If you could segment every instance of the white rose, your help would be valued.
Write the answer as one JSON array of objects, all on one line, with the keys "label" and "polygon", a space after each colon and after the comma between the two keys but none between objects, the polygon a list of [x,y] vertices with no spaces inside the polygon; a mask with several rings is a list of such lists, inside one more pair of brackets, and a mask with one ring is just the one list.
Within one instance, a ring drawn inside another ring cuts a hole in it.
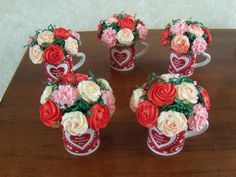
[{"label": "white rose", "polygon": [[65,49],[69,54],[74,55],[78,52],[78,48],[79,46],[77,40],[71,37],[69,37],[69,38],[65,40]]},{"label": "white rose", "polygon": [[187,130],[187,120],[184,114],[182,113],[177,112],[173,111],[169,111],[165,112],[161,112],[160,116],[157,119],[158,124],[157,125],[158,129],[165,135],[169,137],[173,136],[179,133],[184,130]]},{"label": "white rose", "polygon": [[45,31],[41,33],[40,33],[37,38],[38,44],[41,45],[45,42],[47,43],[51,43],[50,44],[54,41],[54,36],[52,32],[50,31]]},{"label": "white rose", "polygon": [[193,104],[197,103],[198,98],[197,94],[198,96],[198,91],[193,84],[184,82],[182,83],[181,84],[177,86],[177,99],[181,100],[185,103],[193,103]]},{"label": "white rose", "polygon": [[62,118],[62,122],[61,123],[64,128],[64,130],[70,134],[75,136],[78,135],[82,134],[86,132],[88,128],[88,123],[86,117],[82,112],[79,111],[75,112],[65,113]]},{"label": "white rose", "polygon": [[130,99],[130,107],[133,112],[136,112],[136,110],[138,106],[138,104],[142,101],[143,101],[140,97],[144,95],[145,93],[144,89],[140,88],[139,88],[135,90],[134,90],[132,95]]},{"label": "white rose", "polygon": [[95,103],[101,95],[100,87],[94,82],[90,81],[81,81],[78,85],[77,90],[78,88],[80,96],[87,102],[90,103]]},{"label": "white rose", "polygon": [[48,100],[51,95],[52,91],[52,86],[46,86],[44,90],[42,96],[41,94],[40,103],[43,104]]},{"label": "white rose", "polygon": [[163,74],[159,77],[162,79],[166,82],[170,82],[168,81],[173,78],[178,78],[179,76],[179,74]]},{"label": "white rose", "polygon": [[115,17],[111,16],[113,17],[109,17],[106,19],[106,23],[110,25],[114,23],[117,23],[118,21]]},{"label": "white rose", "polygon": [[127,45],[131,45],[134,39],[134,36],[131,30],[127,28],[124,28],[120,30],[117,34],[117,39],[120,44]]},{"label": "white rose", "polygon": [[103,87],[112,93],[113,93],[113,91],[108,82],[108,81],[102,78],[99,78],[98,81],[99,82],[103,85]]},{"label": "white rose", "polygon": [[41,64],[43,61],[43,51],[41,50],[39,45],[34,45],[34,46],[29,48],[29,56],[31,60],[34,64]]}]

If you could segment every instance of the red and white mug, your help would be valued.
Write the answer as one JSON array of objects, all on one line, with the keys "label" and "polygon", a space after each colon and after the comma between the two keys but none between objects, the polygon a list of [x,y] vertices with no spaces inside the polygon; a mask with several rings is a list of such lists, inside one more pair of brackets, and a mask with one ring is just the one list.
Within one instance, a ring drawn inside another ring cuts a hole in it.
[{"label": "red and white mug", "polygon": [[114,70],[121,71],[127,71],[133,69],[135,66],[135,62],[134,64],[135,59],[140,57],[144,55],[148,50],[148,45],[146,42],[138,41],[143,45],[143,49],[139,52],[135,54],[135,42],[131,45],[130,46],[118,45],[115,46],[110,48],[110,65]]},{"label": "red and white mug", "polygon": [[193,74],[194,70],[194,68],[202,67],[206,65],[210,62],[211,58],[211,56],[207,53],[203,52],[201,55],[205,58],[205,60],[199,63],[196,63],[196,55],[189,53],[183,54],[185,53],[178,53],[171,49],[170,52],[170,57],[168,71],[173,74],[181,74],[187,76],[189,76]]},{"label": "red and white mug", "polygon": [[176,135],[170,137],[166,136],[160,132],[158,128],[156,127],[149,128],[148,136],[147,140],[147,144],[151,151],[152,151],[156,154],[163,156],[171,156],[176,154],[180,152],[183,148],[185,141],[186,138],[188,138],[199,135],[203,133],[208,129],[209,125],[208,121],[207,121],[204,128],[200,131],[186,131],[186,130],[181,132]]},{"label": "red and white mug", "polygon": [[79,52],[74,56],[78,57],[79,61],[74,65],[73,66],[72,57],[71,55],[67,55],[63,61],[63,62],[57,65],[51,64],[47,62],[44,63],[44,70],[46,78],[48,82],[56,82],[58,80],[58,76],[60,76],[64,74],[70,74],[74,71],[80,68],[84,63],[86,58],[84,53],[80,52]]},{"label": "red and white mug", "polygon": [[92,130],[94,129],[89,128],[84,134],[75,136],[71,135],[62,128],[63,140],[65,149],[70,153],[77,156],[85,156],[90,154],[97,150],[100,144],[100,139],[99,132],[97,131]]}]

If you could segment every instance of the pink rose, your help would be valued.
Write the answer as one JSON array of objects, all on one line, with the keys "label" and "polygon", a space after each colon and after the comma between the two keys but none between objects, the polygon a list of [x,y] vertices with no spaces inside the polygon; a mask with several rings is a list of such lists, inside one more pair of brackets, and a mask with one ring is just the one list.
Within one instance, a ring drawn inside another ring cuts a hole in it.
[{"label": "pink rose", "polygon": [[110,48],[111,47],[115,46],[116,44],[116,32],[113,28],[112,30],[112,27],[110,27],[106,29],[101,36],[101,41],[103,41],[106,45],[106,46]]},{"label": "pink rose", "polygon": [[192,24],[188,26],[188,32],[189,32],[196,35],[198,37],[203,35],[204,33],[204,32],[200,26],[199,24]]},{"label": "pink rose", "polygon": [[195,131],[199,131],[203,129],[205,125],[208,118],[208,113],[205,107],[204,108],[202,104],[198,104],[193,107],[193,109],[194,115],[189,117],[188,122],[189,128]]},{"label": "pink rose", "polygon": [[107,105],[111,116],[112,116],[115,110],[115,98],[113,94],[109,91],[103,90],[102,92],[101,90],[103,101],[104,99],[104,104]]},{"label": "pink rose", "polygon": [[187,53],[188,50],[190,46],[189,40],[186,36],[182,35],[177,35],[172,39],[171,43],[171,47],[175,52],[180,53]]},{"label": "pink rose", "polygon": [[139,37],[141,40],[145,40],[147,36],[148,32],[147,28],[144,26],[140,24],[138,24],[137,28],[139,32]]},{"label": "pink rose", "polygon": [[170,29],[171,32],[176,35],[185,34],[183,33],[187,32],[188,26],[185,22],[181,21],[179,22],[178,22],[172,25]]},{"label": "pink rose", "polygon": [[52,97],[53,95],[53,101],[54,101],[58,104],[63,108],[64,108],[66,104],[69,107],[73,105],[77,98],[78,94],[77,89],[73,87],[70,85],[60,85],[57,90],[53,92]]},{"label": "pink rose", "polygon": [[197,37],[193,42],[192,48],[193,54],[199,54],[203,53],[206,49],[207,45],[207,42],[203,39],[205,38],[199,37]]}]

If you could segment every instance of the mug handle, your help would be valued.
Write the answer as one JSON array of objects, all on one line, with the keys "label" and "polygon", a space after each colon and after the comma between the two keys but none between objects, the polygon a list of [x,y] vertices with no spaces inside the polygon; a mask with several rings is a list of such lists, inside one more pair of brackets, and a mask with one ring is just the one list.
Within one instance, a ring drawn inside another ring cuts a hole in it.
[{"label": "mug handle", "polygon": [[187,131],[186,134],[185,138],[188,138],[193,137],[199,135],[203,133],[207,130],[209,126],[209,122],[207,120],[205,126],[201,131]]},{"label": "mug handle", "polygon": [[138,58],[142,56],[146,53],[147,53],[147,52],[149,48],[148,43],[141,41],[139,41],[141,45],[145,46],[144,47],[141,51],[135,54],[135,58]]},{"label": "mug handle", "polygon": [[81,59],[73,66],[72,70],[74,71],[78,69],[84,64],[86,57],[84,53],[80,52],[79,52],[74,55],[79,58]]},{"label": "mug handle", "polygon": [[205,60],[199,63],[195,63],[194,66],[195,68],[202,67],[206,65],[211,61],[211,57],[210,54],[203,52],[201,55],[205,57]]}]

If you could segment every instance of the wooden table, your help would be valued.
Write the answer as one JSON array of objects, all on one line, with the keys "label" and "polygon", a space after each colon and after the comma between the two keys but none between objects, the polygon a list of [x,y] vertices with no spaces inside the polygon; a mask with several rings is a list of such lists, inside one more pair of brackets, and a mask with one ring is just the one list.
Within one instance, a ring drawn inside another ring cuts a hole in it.
[{"label": "wooden table", "polygon": [[44,88],[44,76],[40,65],[34,65],[30,62],[27,51],[12,81],[0,106],[0,177],[114,177],[126,177],[130,176],[143,177],[173,177],[177,176],[184,177],[236,177],[236,171],[236,50],[236,30],[212,30],[213,38],[212,46],[208,50],[212,57],[212,62],[207,66],[196,70],[192,78],[196,80],[207,89],[211,98],[212,106],[210,113],[210,126],[207,132],[200,136],[187,139],[183,151],[177,155],[170,157],[161,157],[154,154],[149,150],[146,144],[147,129],[140,126],[136,121],[135,116],[129,108],[129,99],[134,88],[144,82],[149,72],[155,72],[159,74],[167,72],[168,58],[168,49],[161,46],[159,40],[160,30],[151,30],[147,40],[150,46],[149,52],[143,57],[136,61],[136,68],[129,72],[117,72],[109,68],[108,51],[101,42],[96,40],[96,32],[87,32],[81,33],[83,44],[81,49],[87,56],[86,64],[79,71],[86,72],[91,69],[96,76],[103,77],[110,81],[112,87],[117,100],[117,109],[108,127],[101,132],[101,145],[95,153],[86,157],[75,157],[66,152],[63,146],[61,133],[58,129],[48,128],[41,124],[38,113],[39,99]]}]

